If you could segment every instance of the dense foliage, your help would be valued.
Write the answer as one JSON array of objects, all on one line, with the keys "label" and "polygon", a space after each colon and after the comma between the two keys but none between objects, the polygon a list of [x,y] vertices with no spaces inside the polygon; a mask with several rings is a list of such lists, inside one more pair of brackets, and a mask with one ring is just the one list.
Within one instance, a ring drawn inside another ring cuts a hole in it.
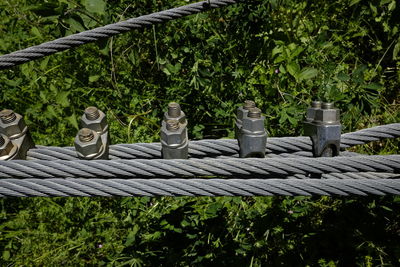
[{"label": "dense foliage", "polygon": [[[0,72],[0,108],[11,108],[24,115],[37,145],[71,145],[78,128],[77,120],[86,106],[95,105],[108,113],[113,143],[158,141],[161,115],[168,101],[178,101],[188,115],[191,139],[233,137],[234,110],[244,99],[254,99],[267,118],[266,126],[271,136],[300,135],[305,109],[313,98],[334,101],[342,111],[343,131],[349,131],[375,125],[400,121],[400,32],[400,5],[394,0],[359,0],[317,1],[271,0],[267,1],[252,1],[139,30],[61,53]],[[289,265],[335,266],[352,265],[400,265],[400,197],[389,196],[380,198],[302,198],[267,197],[245,198],[49,198],[0,200],[0,262],[4,265],[159,265],[232,265],[236,266]],[[190,1],[122,0],[0,0],[0,55],[77,32],[125,19],[185,4]],[[357,148],[358,153],[399,153],[399,141],[386,141]]]}]

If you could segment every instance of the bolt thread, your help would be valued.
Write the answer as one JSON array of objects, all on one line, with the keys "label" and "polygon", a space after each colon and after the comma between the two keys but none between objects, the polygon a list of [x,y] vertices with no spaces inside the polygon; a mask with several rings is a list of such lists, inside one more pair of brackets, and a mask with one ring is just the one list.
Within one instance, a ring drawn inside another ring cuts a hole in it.
[{"label": "bolt thread", "polygon": [[94,136],[93,131],[87,128],[84,128],[80,130],[78,134],[78,137],[81,142],[89,142],[93,140],[94,138]]},{"label": "bolt thread", "polygon": [[313,101],[311,104],[312,108],[321,108],[322,102],[320,101]]},{"label": "bolt thread", "polygon": [[334,103],[330,102],[325,102],[323,103],[322,104],[322,109],[330,109],[334,108]]},{"label": "bolt thread", "polygon": [[243,106],[244,109],[248,110],[252,108],[256,108],[254,107],[256,106],[254,101],[250,100],[245,100]]},{"label": "bolt thread", "polygon": [[167,130],[172,131],[176,131],[180,128],[179,121],[177,120],[167,120],[166,125]]},{"label": "bolt thread", "polygon": [[248,117],[251,118],[261,118],[261,110],[258,108],[251,108],[250,110],[249,108]]},{"label": "bolt thread", "polygon": [[181,114],[181,108],[179,104],[174,102],[172,102],[168,104],[168,116],[174,118],[176,118],[180,116]]},{"label": "bolt thread", "polygon": [[0,137],[0,147],[4,145],[5,144],[5,140],[3,136],[1,134]]},{"label": "bolt thread", "polygon": [[16,114],[11,110],[7,109],[0,111],[0,117],[3,123],[10,123],[16,120]]},{"label": "bolt thread", "polygon": [[84,112],[87,119],[90,120],[95,120],[99,118],[100,116],[100,114],[98,108],[96,107],[91,106],[91,107],[86,108]]}]

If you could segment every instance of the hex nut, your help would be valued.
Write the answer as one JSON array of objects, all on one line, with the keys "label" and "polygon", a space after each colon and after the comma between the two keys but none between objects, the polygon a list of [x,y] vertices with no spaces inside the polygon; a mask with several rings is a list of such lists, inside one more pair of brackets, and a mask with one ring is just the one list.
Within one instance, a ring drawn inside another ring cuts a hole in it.
[{"label": "hex nut", "polygon": [[14,120],[10,122],[4,121],[0,119],[0,133],[2,133],[11,139],[15,139],[18,138],[27,132],[27,127],[22,116],[20,114],[14,113],[15,114],[15,118]]},{"label": "hex nut", "polygon": [[321,101],[313,101],[311,104],[311,108],[310,106],[307,110],[306,120],[311,122],[312,121],[314,120],[315,116],[316,110],[321,109],[322,103]]},{"label": "hex nut", "polygon": [[320,123],[327,124],[335,124],[339,123],[340,119],[340,110],[338,109],[332,108],[334,109],[317,109],[315,113],[315,115],[314,122],[317,123],[322,124]]},{"label": "hex nut", "polygon": [[241,130],[246,132],[246,131],[254,133],[257,132],[263,132],[265,131],[264,122],[265,118],[266,117],[262,116],[259,118],[253,118],[247,117],[243,119],[242,124],[242,128]]},{"label": "hex nut", "polygon": [[178,147],[183,144],[184,144],[187,139],[187,129],[186,127],[182,125],[177,129],[174,131],[170,131],[167,129],[167,125],[165,121],[162,121],[161,136],[161,141],[167,145],[173,147]]},{"label": "hex nut", "polygon": [[[107,119],[105,113],[100,110],[98,110],[99,114],[97,118],[94,117],[88,118],[87,114],[83,114],[83,116],[81,118],[81,128],[88,128],[92,130],[97,132],[97,133],[101,134],[107,131],[108,129],[108,124]],[[93,107],[89,107],[88,109],[91,108]]]},{"label": "hex nut", "polygon": [[250,100],[245,100],[247,101],[244,101],[243,105],[238,108],[237,111],[237,119],[240,120],[241,120],[245,117],[246,117],[249,110],[249,109],[254,108],[255,108],[255,102]]},{"label": "hex nut", "polygon": [[[93,133],[93,137],[91,140],[85,141],[81,141],[80,135],[79,132],[75,139],[74,144],[76,151],[79,157],[87,159],[90,159],[95,157],[103,152],[104,148],[101,138],[101,136],[95,131],[91,129],[90,128],[92,135]],[[81,131],[85,129],[86,128],[79,130]]]},{"label": "hex nut", "polygon": [[179,104],[174,102],[170,102],[168,106],[168,110],[164,113],[164,121],[171,120],[177,120],[182,124],[186,126],[187,122],[185,113],[181,110],[181,108]]},{"label": "hex nut", "polygon": [[237,108],[235,126],[234,132],[235,134],[235,138],[237,138],[239,137],[242,126],[242,122],[243,118],[247,117],[247,115],[250,109],[255,107],[255,102],[250,100],[245,100],[242,106],[241,106]]}]

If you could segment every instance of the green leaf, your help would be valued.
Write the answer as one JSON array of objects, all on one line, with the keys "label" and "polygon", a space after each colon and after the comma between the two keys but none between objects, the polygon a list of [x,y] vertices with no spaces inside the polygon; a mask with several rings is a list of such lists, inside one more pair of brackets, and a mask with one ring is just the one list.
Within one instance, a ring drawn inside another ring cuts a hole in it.
[{"label": "green leaf", "polygon": [[106,3],[102,0],[84,0],[83,4],[88,11],[93,13],[104,14],[105,12]]},{"label": "green leaf", "polygon": [[392,55],[393,60],[396,60],[400,58],[398,55],[399,55],[400,49],[400,38],[399,38],[396,45],[395,46],[393,50],[393,57]]},{"label": "green leaf", "polygon": [[370,83],[372,84],[363,85],[362,88],[376,90],[378,90],[383,88],[383,85],[376,83]]},{"label": "green leaf", "polygon": [[95,82],[100,78],[100,75],[91,75],[93,76],[89,76],[89,82],[92,82],[90,83]]},{"label": "green leaf", "polygon": [[342,81],[348,81],[350,80],[350,76],[342,72],[340,72],[337,76],[338,79]]},{"label": "green leaf", "polygon": [[8,250],[4,250],[3,253],[3,255],[2,256],[4,260],[9,260],[10,256],[10,252]]},{"label": "green leaf", "polygon": [[374,16],[377,16],[378,10],[377,12],[377,7],[375,6],[371,3],[369,4],[370,6],[370,8],[373,13]]},{"label": "green leaf", "polygon": [[76,129],[79,130],[78,121],[77,123],[76,115],[74,114],[70,115],[72,116],[66,117],[67,121]]},{"label": "green leaf", "polygon": [[57,113],[54,108],[53,106],[49,105],[48,105],[46,109],[47,109],[46,112],[46,117],[51,118],[49,119],[55,118],[57,117]]},{"label": "green leaf", "polygon": [[81,32],[85,31],[85,29],[82,24],[82,23],[77,20],[78,19],[73,18],[70,18],[66,19],[66,21],[70,26],[71,31],[74,32]]},{"label": "green leaf", "polygon": [[38,29],[38,28],[34,26],[31,28],[31,32],[36,36],[41,38],[42,36],[42,35]]},{"label": "green leaf", "polygon": [[350,2],[350,6],[352,6],[360,2],[362,0],[353,0]]},{"label": "green leaf", "polygon": [[181,64],[179,63],[175,64],[177,65],[168,64],[167,63],[165,67],[163,70],[167,75],[176,74],[180,71],[181,67]]},{"label": "green leaf", "polygon": [[282,53],[283,49],[281,46],[277,46],[273,48],[271,56],[273,57],[278,54]]},{"label": "green leaf", "polygon": [[63,107],[68,107],[70,105],[68,97],[69,93],[70,92],[64,91],[57,93],[56,99],[57,103],[61,105]]},{"label": "green leaf", "polygon": [[129,246],[135,242],[136,236],[137,233],[139,229],[137,225],[135,225],[132,230],[128,233],[128,235],[126,239],[125,246]]},{"label": "green leaf", "polygon": [[395,9],[396,7],[396,1],[392,1],[388,6],[389,11],[391,11]]},{"label": "green leaf", "polygon": [[386,210],[392,212],[394,211],[390,208],[386,206],[382,205],[381,207]]},{"label": "green leaf", "polygon": [[298,77],[298,73],[300,69],[300,66],[295,62],[291,62],[287,64],[286,68],[289,73],[294,77],[297,79]]},{"label": "green leaf", "polygon": [[300,80],[304,80],[313,78],[317,76],[318,74],[318,70],[313,68],[307,67],[306,68],[302,68],[304,69],[299,73],[298,78]]}]

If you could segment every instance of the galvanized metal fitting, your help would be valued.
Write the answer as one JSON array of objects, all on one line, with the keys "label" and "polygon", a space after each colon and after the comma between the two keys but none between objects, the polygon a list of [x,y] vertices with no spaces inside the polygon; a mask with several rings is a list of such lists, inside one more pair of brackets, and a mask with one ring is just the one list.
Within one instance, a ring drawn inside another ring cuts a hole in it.
[{"label": "galvanized metal fitting", "polygon": [[312,106],[307,109],[306,121],[313,121],[315,116],[316,111],[317,109],[321,109],[322,105],[322,102],[320,101],[312,101],[311,105]]},{"label": "galvanized metal fitting", "polygon": [[95,131],[91,129],[87,128],[83,128],[79,130],[74,142],[75,149],[79,158],[88,160],[97,159],[108,159],[108,155],[105,151],[106,147],[102,140],[101,136]]},{"label": "galvanized metal fitting", "polygon": [[261,110],[257,108],[249,108],[247,114],[242,120],[242,125],[239,132],[238,141],[240,150],[239,155],[242,158],[251,158],[249,157],[264,158],[265,156],[266,144],[267,138],[267,134],[264,125],[265,117],[261,115]]},{"label": "galvanized metal fitting", "polygon": [[187,122],[186,117],[184,113],[181,109],[179,104],[175,103],[170,103],[168,106],[168,111],[164,113],[164,118],[162,122],[161,133],[162,157],[165,159],[188,159],[188,148],[189,144],[187,128]]},{"label": "galvanized metal fitting", "polygon": [[15,145],[6,135],[2,134],[0,134],[0,160],[10,160],[15,159],[18,154],[18,146]]},{"label": "galvanized metal fitting", "polygon": [[91,107],[86,108],[82,117],[81,118],[81,127],[84,128],[88,128],[93,130],[100,134],[102,134],[108,131],[108,124],[107,119],[105,113],[100,110],[96,107],[91,106]]},{"label": "galvanized metal fitting", "polygon": [[340,121],[340,110],[335,108],[333,103],[314,101],[311,106],[307,111],[306,121],[304,123],[304,133],[311,138],[313,145],[313,153],[314,157],[329,157],[338,156],[340,151],[341,126]]},{"label": "galvanized metal fitting", "polygon": [[171,120],[178,120],[180,124],[182,124],[186,126],[187,122],[185,113],[181,110],[181,108],[179,104],[175,102],[172,102],[168,104],[168,108],[167,110],[164,114],[164,121]]},{"label": "galvanized metal fitting", "polygon": [[99,136],[102,144],[104,147],[102,153],[94,157],[94,158],[90,156],[86,156],[82,157],[83,153],[79,154],[77,149],[78,157],[86,159],[108,159],[109,153],[109,147],[110,143],[109,130],[108,132],[109,127],[105,113],[100,110],[97,107],[91,106],[85,109],[84,113],[81,118],[81,127],[82,129],[86,128],[96,132]]},{"label": "galvanized metal fitting", "polygon": [[242,125],[242,119],[246,117],[249,110],[249,109],[254,108],[256,107],[255,102],[251,100],[245,100],[242,106],[237,109],[236,119],[235,126],[235,138],[238,138]]},{"label": "galvanized metal fitting", "polygon": [[17,153],[10,158],[6,159],[26,159],[26,157],[28,150],[35,147],[35,146],[28,130],[28,128],[22,116],[9,109],[5,109],[0,112],[0,133],[7,137],[13,145],[17,147]]}]

